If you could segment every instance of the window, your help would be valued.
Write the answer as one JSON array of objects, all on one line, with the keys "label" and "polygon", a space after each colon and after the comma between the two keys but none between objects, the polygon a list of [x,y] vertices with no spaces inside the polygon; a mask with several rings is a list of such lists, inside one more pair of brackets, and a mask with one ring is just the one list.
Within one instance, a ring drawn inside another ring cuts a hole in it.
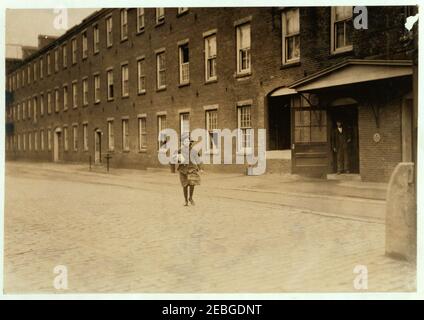
[{"label": "window", "polygon": [[114,97],[114,91],[113,70],[108,70],[107,73],[107,94],[108,100],[112,100]]},{"label": "window", "polygon": [[77,62],[77,42],[75,38],[74,39],[73,38],[71,42],[72,56],[72,64],[76,64]]},{"label": "window", "polygon": [[239,130],[238,143],[238,151],[243,153],[247,153],[251,151],[252,145],[252,140],[251,109],[251,105],[243,106],[238,107],[238,126]]},{"label": "window", "polygon": [[142,93],[146,92],[145,65],[145,60],[144,58],[137,60],[137,65],[138,83],[138,93]]},{"label": "window", "polygon": [[179,78],[180,84],[185,84],[189,83],[189,47],[188,43],[179,46]]},{"label": "window", "polygon": [[50,53],[48,54],[47,55],[47,75],[50,75],[51,73],[51,57]]},{"label": "window", "polygon": [[34,117],[33,119],[35,123],[37,120],[37,97],[34,97],[33,100],[33,111]]},{"label": "window", "polygon": [[138,122],[139,140],[139,151],[145,150],[147,147],[147,136],[146,121],[146,117],[140,117],[139,119],[138,117]]},{"label": "window", "polygon": [[188,11],[190,9],[187,7],[179,7],[177,10],[178,14],[182,14]]},{"label": "window", "polygon": [[215,108],[215,110],[207,110],[206,113],[206,129],[208,133],[207,138],[207,143],[206,147],[207,152],[213,153],[217,152],[218,143],[217,139],[218,139],[217,131],[218,127],[218,112]]},{"label": "window", "polygon": [[54,66],[55,72],[58,72],[59,70],[59,53],[58,49],[55,49],[54,54]]},{"label": "window", "polygon": [[18,134],[18,149],[20,152],[21,148],[21,134]]},{"label": "window", "polygon": [[337,6],[331,8],[331,17],[332,23],[331,32],[332,36],[331,43],[332,47],[331,49],[332,53],[336,53],[341,52],[352,50],[352,7],[344,6]]},{"label": "window", "polygon": [[161,131],[167,128],[166,121],[166,115],[159,115],[158,118],[158,149],[160,150],[166,143],[167,142],[166,135],[161,133]]},{"label": "window", "polygon": [[305,98],[297,96],[293,98],[292,102],[292,106],[295,111],[295,143],[327,142],[326,111],[324,110],[319,110],[311,108],[309,104]]},{"label": "window", "polygon": [[41,94],[40,97],[40,115],[43,116],[44,114],[44,94]]},{"label": "window", "polygon": [[129,133],[128,124],[129,120],[127,119],[123,119],[122,122],[122,147],[124,151],[129,151]]},{"label": "window", "polygon": [[[20,73],[18,72],[16,73],[17,81],[17,87],[18,89],[21,84],[20,79]],[[9,91],[12,91],[11,81],[11,77],[9,77]]]},{"label": "window", "polygon": [[144,31],[145,23],[144,8],[137,8],[137,32],[141,32],[143,29]]},{"label": "window", "polygon": [[240,73],[249,73],[251,69],[250,48],[251,43],[250,34],[250,24],[244,24],[237,27],[237,67],[238,65],[237,72]]},{"label": "window", "polygon": [[30,131],[28,134],[28,150],[31,151],[32,149],[32,134]]},{"label": "window", "polygon": [[[21,115],[20,117],[21,113],[21,106],[19,103],[17,106],[17,117],[16,117],[18,121],[20,121]],[[25,118],[25,112],[23,109],[22,114],[22,120],[26,119]],[[25,103],[26,102],[23,102],[22,107],[24,107]]]},{"label": "window", "polygon": [[94,102],[96,103],[100,102],[100,76],[99,74],[95,74],[94,77]]},{"label": "window", "polygon": [[73,108],[77,108],[78,105],[77,96],[78,98],[77,93],[77,82],[73,82],[72,85],[72,96],[73,102],[72,100],[73,106]]},{"label": "window", "polygon": [[59,93],[59,89],[55,89],[55,112],[59,112],[60,106],[60,105],[59,98],[60,100]]},{"label": "window", "polygon": [[44,61],[42,57],[39,61],[39,65],[40,79],[43,79],[44,75]]},{"label": "window", "polygon": [[164,22],[165,16],[165,8],[156,8],[156,24],[160,24],[160,23]]},{"label": "window", "polygon": [[65,85],[63,87],[63,109],[66,110],[68,109],[68,87],[69,86]]},{"label": "window", "polygon": [[[25,71],[23,68],[21,72],[22,76],[22,87],[26,86],[25,85]],[[10,89],[13,90],[13,86],[12,82],[13,80],[11,76],[10,81]]]},{"label": "window", "polygon": [[128,14],[127,9],[122,9],[120,12],[121,31],[121,41],[124,40],[126,40],[128,37]]},{"label": "window", "polygon": [[126,64],[121,66],[121,95],[124,97],[128,97],[129,95],[129,85],[128,64]]},{"label": "window", "polygon": [[66,68],[67,66],[67,46],[66,44],[62,46],[62,62],[63,68]]},{"label": "window", "polygon": [[106,37],[107,47],[108,47],[112,46],[113,42],[112,23],[112,16],[110,16],[106,18]]},{"label": "window", "polygon": [[52,136],[51,129],[48,129],[47,133],[48,147],[48,151],[51,151],[52,145]]},{"label": "window", "polygon": [[157,63],[157,89],[161,89],[166,88],[166,73],[165,56],[165,52],[159,52],[161,53],[157,53],[156,57]]},{"label": "window", "polygon": [[83,125],[83,147],[84,151],[88,151],[88,124],[86,123],[84,124]]},{"label": "window", "polygon": [[23,133],[23,151],[26,151],[26,143],[27,137],[26,133]]},{"label": "window", "polygon": [[44,129],[40,130],[40,146],[42,151],[46,150],[45,149],[45,142],[44,144],[45,140],[44,142],[45,136]]},{"label": "window", "polygon": [[108,150],[110,151],[114,151],[114,135],[113,120],[109,120],[108,123]]},{"label": "window", "polygon": [[64,145],[64,151],[68,151],[69,147],[68,140],[68,127],[64,127],[63,129]]},{"label": "window", "polygon": [[[37,79],[37,65],[34,61],[33,66],[33,73],[34,81],[38,80]],[[19,73],[18,75],[18,79],[17,81],[19,86]]]},{"label": "window", "polygon": [[29,98],[27,103],[29,104],[27,104],[28,108],[28,118],[31,118],[32,109],[31,106],[31,101]]},{"label": "window", "polygon": [[87,106],[88,104],[88,79],[86,78],[85,77],[82,81],[83,100],[83,106]]},{"label": "window", "polygon": [[34,131],[34,150],[37,151],[38,151],[38,132],[36,131]]},{"label": "window", "polygon": [[75,125],[73,127],[73,150],[76,151],[78,150],[78,127],[79,126]]},{"label": "window", "polygon": [[282,45],[283,43],[282,54],[283,54],[282,61],[283,64],[287,64],[291,63],[298,62],[300,58],[300,35],[299,8],[287,10],[282,12]]},{"label": "window", "polygon": [[190,114],[188,113],[180,113],[180,137],[189,137],[190,135]]},{"label": "window", "polygon": [[[29,65],[27,68],[27,83],[30,84],[31,80],[31,69]],[[14,88],[16,88],[16,77],[14,77]]]},{"label": "window", "polygon": [[51,92],[48,92],[47,95],[47,113],[50,114],[51,114],[52,110],[52,101]]},{"label": "window", "polygon": [[93,27],[93,53],[95,54],[99,52],[100,39],[99,28],[99,27],[96,23]]},{"label": "window", "polygon": [[86,59],[88,56],[88,44],[87,31],[84,31],[82,34],[82,59]]},{"label": "window", "polygon": [[216,66],[216,57],[217,53],[216,40],[216,36],[215,34],[205,38],[205,76],[206,74],[205,80],[208,81],[212,81],[217,79]]}]

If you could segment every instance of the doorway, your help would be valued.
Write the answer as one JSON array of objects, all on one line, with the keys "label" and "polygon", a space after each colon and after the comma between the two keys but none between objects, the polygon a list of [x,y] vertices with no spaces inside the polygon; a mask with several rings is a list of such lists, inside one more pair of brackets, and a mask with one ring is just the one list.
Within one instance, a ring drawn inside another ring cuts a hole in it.
[{"label": "doorway", "polygon": [[101,147],[101,142],[102,132],[98,129],[96,129],[94,133],[95,143],[95,149],[94,160],[96,164],[98,164],[102,162]]},{"label": "doorway", "polygon": [[268,145],[268,150],[287,150],[291,149],[291,119],[290,98],[283,96],[279,96],[275,97],[269,97],[268,100]]},{"label": "doorway", "polygon": [[62,160],[62,150],[63,146],[62,145],[62,140],[61,138],[62,134],[61,129],[57,128],[54,134],[53,148],[54,148],[53,156],[53,160],[54,162],[58,162]]},{"label": "doorway", "polygon": [[[359,155],[359,146],[358,123],[358,109],[356,104],[353,105],[334,106],[328,108],[329,124],[330,124],[329,129],[331,130],[329,133],[329,137],[333,137],[337,126],[335,122],[339,121],[342,123],[342,127],[346,130],[351,141],[348,145],[349,167],[350,174],[360,174]],[[337,172],[337,155],[332,149],[332,139],[330,139],[329,152],[332,156],[329,157],[330,161],[329,167],[330,171],[334,173]]]}]

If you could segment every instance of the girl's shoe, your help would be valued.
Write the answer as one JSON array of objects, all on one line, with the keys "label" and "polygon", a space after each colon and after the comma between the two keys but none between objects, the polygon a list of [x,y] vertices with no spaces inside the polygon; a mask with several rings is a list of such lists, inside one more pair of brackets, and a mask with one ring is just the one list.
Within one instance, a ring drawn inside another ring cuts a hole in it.
[{"label": "girl's shoe", "polygon": [[191,205],[195,205],[195,203],[193,199],[189,199],[189,200],[191,204]]},{"label": "girl's shoe", "polygon": [[184,206],[188,206],[188,201],[185,201],[185,202]]}]

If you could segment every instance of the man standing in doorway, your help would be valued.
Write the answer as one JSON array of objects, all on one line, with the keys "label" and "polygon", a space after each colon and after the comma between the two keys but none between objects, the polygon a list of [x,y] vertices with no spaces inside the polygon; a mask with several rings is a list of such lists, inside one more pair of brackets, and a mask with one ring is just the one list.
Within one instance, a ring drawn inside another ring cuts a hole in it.
[{"label": "man standing in doorway", "polygon": [[343,126],[341,121],[337,119],[336,123],[336,127],[333,133],[332,140],[332,150],[336,153],[337,163],[337,174],[346,173],[350,173],[349,168],[349,145],[351,141],[350,135],[347,129]]}]

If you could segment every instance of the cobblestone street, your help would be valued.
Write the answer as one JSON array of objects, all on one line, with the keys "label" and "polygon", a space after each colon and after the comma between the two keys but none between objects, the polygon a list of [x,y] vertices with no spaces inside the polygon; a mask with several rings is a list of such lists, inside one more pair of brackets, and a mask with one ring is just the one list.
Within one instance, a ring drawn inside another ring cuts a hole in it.
[{"label": "cobblestone street", "polygon": [[183,207],[183,196],[177,175],[161,171],[112,170],[110,174],[92,172],[80,165],[61,165],[37,163],[9,162],[6,166],[4,283],[5,293],[41,293],[56,292],[53,286],[55,265],[65,265],[68,270],[68,292],[151,293],[214,293],[343,292],[356,292],[352,282],[357,275],[352,271],[358,264],[368,267],[368,291],[415,291],[415,269],[410,264],[384,256],[385,232],[384,221],[359,217],[330,214],[284,205],[278,202],[278,195],[236,189],[251,177],[206,173],[202,177],[202,185],[195,190],[196,206]]}]

